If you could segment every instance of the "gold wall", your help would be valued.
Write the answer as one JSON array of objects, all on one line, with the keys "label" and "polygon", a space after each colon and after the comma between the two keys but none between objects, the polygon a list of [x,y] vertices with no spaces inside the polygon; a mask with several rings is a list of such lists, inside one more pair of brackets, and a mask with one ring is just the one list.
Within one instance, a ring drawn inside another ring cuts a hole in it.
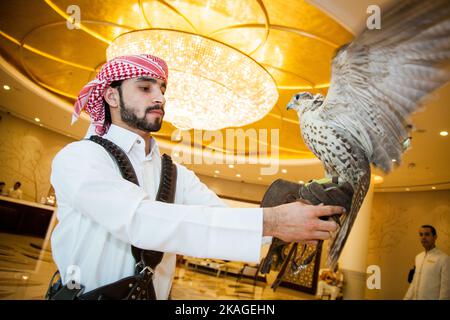
[{"label": "gold wall", "polygon": [[0,111],[0,181],[6,182],[6,189],[10,189],[16,181],[22,182],[23,200],[35,201],[39,202],[40,198],[47,195],[51,187],[50,182],[51,162],[56,153],[67,144],[73,141],[68,137],[58,134],[39,126]]}]

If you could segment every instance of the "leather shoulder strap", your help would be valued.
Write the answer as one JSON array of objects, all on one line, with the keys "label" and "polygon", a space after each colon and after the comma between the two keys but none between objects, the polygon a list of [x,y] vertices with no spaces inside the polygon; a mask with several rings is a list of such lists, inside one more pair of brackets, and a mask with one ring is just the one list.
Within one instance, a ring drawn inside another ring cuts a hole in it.
[{"label": "leather shoulder strap", "polygon": [[157,193],[156,200],[168,203],[173,203],[175,199],[176,187],[177,172],[176,167],[173,163],[171,157],[166,154],[163,154],[161,160],[161,174],[159,188]]},{"label": "leather shoulder strap", "polygon": [[129,159],[126,154],[122,149],[112,142],[99,136],[92,136],[88,139],[102,146],[110,155],[116,163],[123,178],[139,186],[139,183],[136,174],[132,165]]},{"label": "leather shoulder strap", "polygon": [[[176,167],[173,163],[171,157],[166,154],[163,154],[161,160],[161,175],[159,187],[156,198],[156,200],[168,203],[173,203],[175,198],[176,186],[177,172]],[[116,163],[124,179],[139,185],[137,176],[131,163],[125,152],[118,146],[109,140],[95,135],[88,139],[104,147]]]},{"label": "leather shoulder strap", "polygon": [[[162,165],[160,183],[157,195],[155,200],[173,204],[175,196],[177,173],[176,166],[174,165],[169,155],[163,154],[161,161]],[[115,161],[124,179],[139,185],[138,179],[131,163],[125,152],[118,146],[112,142],[102,137],[93,135],[89,139],[105,148],[110,155]],[[133,256],[140,268],[148,266],[155,270],[156,267],[162,259],[163,253],[158,251],[148,250],[144,250],[131,246]]]}]

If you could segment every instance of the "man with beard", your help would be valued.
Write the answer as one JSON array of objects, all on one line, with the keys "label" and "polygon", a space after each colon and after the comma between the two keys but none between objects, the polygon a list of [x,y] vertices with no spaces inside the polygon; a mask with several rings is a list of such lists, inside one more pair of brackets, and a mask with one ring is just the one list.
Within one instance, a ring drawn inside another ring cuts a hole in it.
[{"label": "man with beard", "polygon": [[419,230],[419,235],[421,243],[425,250],[416,256],[415,261],[415,271],[412,282],[404,298],[406,300],[450,300],[450,258],[446,253],[438,249],[435,244],[437,237],[436,229],[430,225],[423,225]]},{"label": "man with beard", "polygon": [[[84,140],[72,143],[63,148],[53,160],[51,182],[54,187],[58,204],[57,216],[59,221],[52,234],[52,250],[54,259],[61,273],[62,284],[72,283],[76,287],[77,282],[83,286],[85,294],[107,286],[109,291],[117,283],[136,273],[132,248],[165,252],[156,268],[149,268],[153,277],[155,299],[168,299],[175,269],[177,254],[200,257],[253,262],[259,262],[261,245],[272,236],[288,241],[301,241],[309,243],[329,239],[330,233],[337,229],[336,222],[318,219],[345,211],[340,206],[314,206],[296,202],[282,205],[272,208],[229,208],[190,171],[182,165],[176,164],[177,173],[174,203],[167,203],[155,200],[160,180],[162,162],[157,144],[151,133],[160,130],[164,116],[165,94],[168,77],[167,64],[160,58],[147,54],[143,55],[117,57],[107,62],[96,77],[83,88],[75,104],[74,121],[84,108],[90,116],[92,124]],[[138,185],[124,179],[119,172],[117,164],[102,146],[88,139],[93,134],[114,143],[126,154],[136,174]],[[144,290],[130,282],[129,286],[136,292]],[[131,294],[120,298],[134,299],[137,295]],[[95,296],[96,298],[108,298],[109,293]]]}]

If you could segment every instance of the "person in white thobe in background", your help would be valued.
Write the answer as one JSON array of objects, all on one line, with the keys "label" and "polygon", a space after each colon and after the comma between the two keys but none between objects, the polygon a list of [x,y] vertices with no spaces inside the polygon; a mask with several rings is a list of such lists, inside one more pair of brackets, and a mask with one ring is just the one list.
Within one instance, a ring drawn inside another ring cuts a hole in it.
[{"label": "person in white thobe in background", "polygon": [[406,300],[450,300],[450,257],[444,252],[438,249],[435,244],[437,237],[437,233],[434,227],[429,225],[423,225],[419,230],[419,234],[422,245],[426,250],[417,255],[415,259],[415,271],[413,279],[404,298]]}]

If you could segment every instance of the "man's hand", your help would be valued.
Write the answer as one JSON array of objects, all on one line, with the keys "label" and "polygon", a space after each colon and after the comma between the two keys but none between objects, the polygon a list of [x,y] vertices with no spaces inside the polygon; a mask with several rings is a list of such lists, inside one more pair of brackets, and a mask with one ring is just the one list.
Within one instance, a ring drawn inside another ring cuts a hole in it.
[{"label": "man's hand", "polygon": [[269,273],[274,256],[279,248],[290,242],[299,242],[314,245],[323,240],[330,239],[331,233],[337,231],[337,224],[340,220],[341,214],[345,210],[350,211],[353,193],[351,186],[347,183],[339,184],[331,182],[321,183],[314,182],[302,185],[282,179],[278,179],[269,186],[261,202],[261,207],[263,207],[264,217],[263,235],[274,235],[272,243],[261,267],[261,274]]},{"label": "man's hand", "polygon": [[301,242],[309,244],[316,244],[318,240],[328,240],[330,237],[330,232],[336,231],[338,226],[335,221],[325,221],[319,217],[326,217],[345,212],[344,207],[319,205],[316,206],[303,203],[299,201],[292,202],[269,208],[263,208],[264,219],[263,236],[274,236],[286,242]]}]

